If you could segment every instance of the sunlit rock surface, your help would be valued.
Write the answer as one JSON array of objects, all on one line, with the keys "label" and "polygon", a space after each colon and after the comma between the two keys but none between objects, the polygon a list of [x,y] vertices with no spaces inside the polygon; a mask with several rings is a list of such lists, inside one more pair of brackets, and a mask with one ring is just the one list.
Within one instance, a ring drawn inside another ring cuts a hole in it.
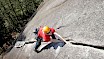
[{"label": "sunlit rock surface", "polygon": [[[63,37],[69,38],[73,40],[73,41],[78,43],[82,43],[94,46],[102,47],[104,47],[104,0],[45,0],[40,6],[37,13],[34,17],[26,26],[26,27],[21,36],[19,39],[32,40],[34,40],[34,36],[35,38],[33,31],[36,27],[47,25],[56,29],[57,32]],[[104,52],[103,48],[102,49],[98,48],[94,48],[89,46],[79,45],[75,45],[70,43],[70,41],[69,40],[69,44],[65,44],[64,46],[59,49],[60,48],[54,49],[53,47],[49,49],[43,50],[42,52],[38,53],[34,52],[33,50],[35,43],[34,44],[30,44],[23,46],[25,47],[19,48],[15,48],[15,47],[2,58],[5,59],[104,59]],[[56,28],[60,27],[59,28],[59,29]]]}]

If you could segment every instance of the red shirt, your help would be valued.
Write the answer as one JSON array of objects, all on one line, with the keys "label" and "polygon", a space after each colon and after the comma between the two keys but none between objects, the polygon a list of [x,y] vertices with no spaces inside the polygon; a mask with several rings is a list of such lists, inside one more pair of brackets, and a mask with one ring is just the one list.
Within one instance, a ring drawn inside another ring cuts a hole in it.
[{"label": "red shirt", "polygon": [[[43,28],[41,27],[38,32],[38,36],[41,38],[43,38],[43,41],[48,42],[50,41],[50,36],[52,35],[47,35],[44,33],[42,31]],[[52,33],[52,34],[56,31],[52,28],[50,28],[50,29]]]}]

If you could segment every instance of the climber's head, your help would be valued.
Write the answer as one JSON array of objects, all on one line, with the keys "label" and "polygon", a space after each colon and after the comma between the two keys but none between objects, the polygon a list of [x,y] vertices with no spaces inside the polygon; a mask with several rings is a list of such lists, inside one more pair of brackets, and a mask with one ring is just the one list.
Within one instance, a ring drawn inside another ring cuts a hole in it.
[{"label": "climber's head", "polygon": [[42,30],[45,34],[51,33],[50,32],[50,28],[48,26],[44,26]]}]

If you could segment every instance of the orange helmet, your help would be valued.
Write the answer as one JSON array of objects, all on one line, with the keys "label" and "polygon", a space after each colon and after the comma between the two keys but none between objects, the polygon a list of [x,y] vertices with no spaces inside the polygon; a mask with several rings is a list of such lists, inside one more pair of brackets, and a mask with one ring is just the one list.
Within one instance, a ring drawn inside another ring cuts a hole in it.
[{"label": "orange helmet", "polygon": [[48,26],[44,26],[42,31],[45,33],[49,33],[50,32],[50,28]]}]

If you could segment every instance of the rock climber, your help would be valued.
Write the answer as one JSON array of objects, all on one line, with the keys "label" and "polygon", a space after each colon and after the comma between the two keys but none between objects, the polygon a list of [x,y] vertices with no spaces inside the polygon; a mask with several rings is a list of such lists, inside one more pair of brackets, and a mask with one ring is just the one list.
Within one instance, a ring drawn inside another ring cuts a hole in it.
[{"label": "rock climber", "polygon": [[[49,26],[43,26],[45,27],[36,28],[34,32],[36,36],[35,39],[37,40],[36,43],[34,51],[36,51],[38,53],[40,51],[37,50],[38,48],[41,44],[41,42],[48,42],[52,40],[56,39],[55,35],[59,36],[58,33],[57,34],[54,28],[47,27]],[[62,41],[66,43],[66,41],[60,36]]]}]

